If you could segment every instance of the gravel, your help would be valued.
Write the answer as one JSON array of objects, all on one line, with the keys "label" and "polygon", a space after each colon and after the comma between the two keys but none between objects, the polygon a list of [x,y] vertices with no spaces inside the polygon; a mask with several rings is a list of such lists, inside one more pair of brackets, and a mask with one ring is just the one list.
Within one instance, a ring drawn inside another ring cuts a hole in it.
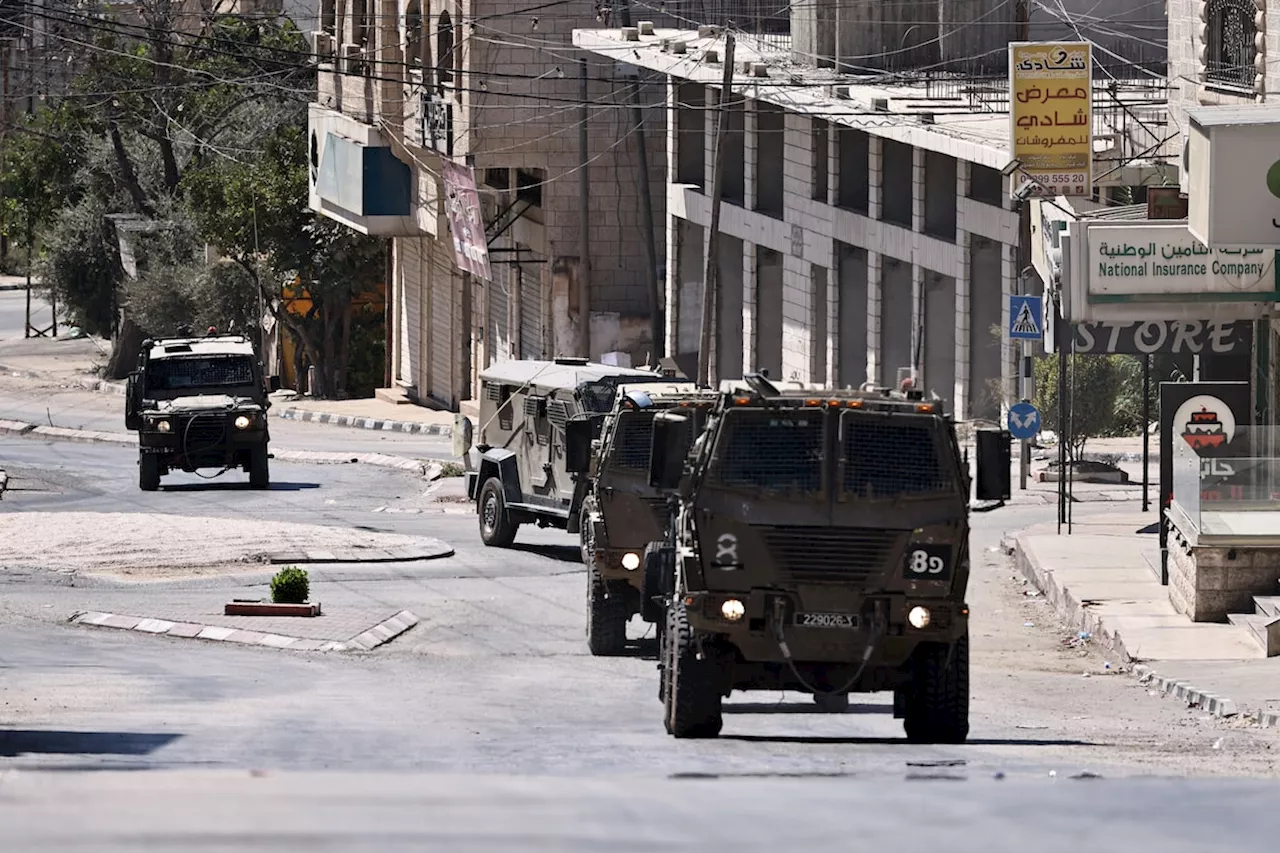
[{"label": "gravel", "polygon": [[161,579],[232,571],[263,563],[263,554],[284,552],[411,548],[423,546],[423,539],[406,535],[317,525],[270,521],[148,514],[73,512],[25,512],[0,515],[0,569],[41,569],[75,573],[123,576],[136,580]]}]

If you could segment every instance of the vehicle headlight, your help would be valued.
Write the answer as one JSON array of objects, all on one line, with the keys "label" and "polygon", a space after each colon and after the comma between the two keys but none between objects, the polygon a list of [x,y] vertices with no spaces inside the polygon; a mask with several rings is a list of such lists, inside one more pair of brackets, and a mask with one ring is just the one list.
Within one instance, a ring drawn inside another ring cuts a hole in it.
[{"label": "vehicle headlight", "polygon": [[931,614],[928,608],[921,606],[916,606],[911,609],[908,614],[908,621],[915,629],[924,629],[931,623]]},{"label": "vehicle headlight", "polygon": [[729,622],[736,622],[741,620],[745,614],[745,606],[740,600],[734,599],[728,599],[722,604],[721,609],[722,616]]},{"label": "vehicle headlight", "polygon": [[641,560],[639,555],[633,552],[630,552],[623,555],[621,559],[621,563],[624,568],[629,571],[635,571],[640,565]]},{"label": "vehicle headlight", "polygon": [[242,430],[248,429],[252,424],[252,420],[249,416],[241,415],[234,420],[234,424],[235,428]]},{"label": "vehicle headlight", "polygon": [[160,432],[164,432],[166,433],[171,431],[171,423],[167,420],[162,419],[155,422],[154,423],[155,428]]}]

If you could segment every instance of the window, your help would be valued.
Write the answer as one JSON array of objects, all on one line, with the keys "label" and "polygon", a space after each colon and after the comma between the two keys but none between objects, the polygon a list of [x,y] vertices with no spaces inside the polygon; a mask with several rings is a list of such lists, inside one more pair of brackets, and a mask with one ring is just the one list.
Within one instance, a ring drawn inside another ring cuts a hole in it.
[{"label": "window", "polygon": [[722,200],[742,207],[745,200],[745,117],[744,100],[731,95],[725,113],[725,119],[727,123],[723,148]]},{"label": "window", "polygon": [[1207,0],[1206,7],[1208,23],[1206,49],[1207,64],[1205,70],[1207,82],[1235,88],[1253,89],[1255,77],[1255,42],[1256,34],[1255,17],[1256,9],[1253,0]]},{"label": "window", "polygon": [[452,81],[455,68],[454,41],[454,34],[450,16],[447,10],[440,12],[437,27],[438,82],[441,86]]},{"label": "window", "polygon": [[784,215],[784,172],[782,165],[785,158],[785,114],[780,107],[756,101],[755,118],[756,155],[754,167],[755,189],[755,211],[781,220]]},{"label": "window", "polygon": [[419,0],[410,0],[406,10],[404,23],[405,35],[405,60],[410,65],[420,65],[425,64],[425,58],[423,54],[423,47],[425,43],[422,26],[423,22],[423,17]]},{"label": "window", "polygon": [[164,359],[152,361],[146,370],[146,389],[153,391],[172,391],[191,388],[224,388],[254,385],[254,367],[251,358],[240,356],[213,356]]},{"label": "window", "polygon": [[954,158],[929,150],[925,155],[925,188],[924,231],[931,236],[954,242],[956,235],[956,206],[957,162]]},{"label": "window", "polygon": [[867,500],[885,500],[901,497],[945,494],[955,492],[955,478],[938,453],[935,424],[923,419],[915,422],[912,416],[885,418],[847,412],[842,414],[844,465],[842,484],[844,495]]},{"label": "window", "polygon": [[326,33],[333,35],[336,31],[336,15],[335,0],[322,0],[321,5],[321,30]]},{"label": "window", "polygon": [[677,183],[703,187],[705,180],[706,138],[705,134],[706,120],[706,89],[700,85],[689,83],[679,83],[676,88],[677,164]]},{"label": "window", "polygon": [[823,487],[825,432],[825,413],[820,411],[769,412],[738,410],[725,414],[725,426],[712,462],[710,480],[713,484],[730,488],[802,494],[819,492]]},{"label": "window", "polygon": [[829,124],[823,120],[813,120],[811,132],[812,176],[812,191],[811,198],[825,203],[828,201],[829,183],[828,171],[829,167]]},{"label": "window", "polygon": [[911,146],[892,140],[885,139],[882,144],[882,185],[881,220],[907,228],[911,228],[913,224],[913,181],[914,169],[913,150]]},{"label": "window", "polygon": [[869,190],[868,173],[870,137],[866,132],[841,126],[837,131],[838,166],[836,206],[866,214],[869,209]]},{"label": "window", "polygon": [[995,206],[1003,206],[1004,197],[1003,176],[1000,171],[973,163],[970,167],[970,175],[968,191],[968,197],[976,201]]},{"label": "window", "polygon": [[352,7],[352,15],[353,43],[363,49],[367,44],[370,33],[368,8],[374,0],[353,0]]}]

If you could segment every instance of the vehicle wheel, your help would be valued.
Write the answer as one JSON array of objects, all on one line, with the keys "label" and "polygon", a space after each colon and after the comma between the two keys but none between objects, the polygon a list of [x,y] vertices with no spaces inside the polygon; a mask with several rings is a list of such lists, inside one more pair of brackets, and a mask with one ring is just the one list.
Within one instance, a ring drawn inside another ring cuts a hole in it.
[{"label": "vehicle wheel", "polygon": [[495,477],[491,477],[483,485],[478,502],[479,525],[482,540],[487,546],[508,547],[513,543],[519,525],[512,522],[505,506],[504,491],[501,481]]},{"label": "vehicle wheel", "polygon": [[918,649],[915,656],[912,684],[907,688],[907,703],[904,726],[908,739],[915,742],[953,744],[963,743],[967,738],[969,730],[969,643],[967,632],[952,646],[941,644],[929,644]]},{"label": "vehicle wheel", "polygon": [[269,467],[269,456],[266,448],[251,450],[249,477],[251,489],[268,489],[270,484]]},{"label": "vehicle wheel", "polygon": [[144,454],[139,456],[139,486],[142,491],[156,491],[159,487],[161,475],[159,457],[152,454]]},{"label": "vehicle wheel", "polygon": [[[666,628],[667,619],[665,617],[660,620],[657,638],[658,647],[657,658],[657,667],[659,674],[658,699],[665,707],[667,703],[667,695],[669,663],[666,639],[668,635]],[[668,722],[668,732],[670,731]]]},{"label": "vehicle wheel", "polygon": [[823,711],[830,713],[846,713],[851,705],[848,693],[839,694],[825,693],[815,693],[813,696],[814,703]]},{"label": "vehicle wheel", "polygon": [[666,625],[664,606],[654,599],[662,595],[664,589],[663,574],[670,569],[664,558],[662,543],[650,543],[644,550],[642,568],[644,573],[642,582],[640,614],[645,621],[657,625],[660,635]]},{"label": "vehicle wheel", "polygon": [[630,614],[627,585],[617,582],[608,582],[601,579],[595,565],[588,564],[587,631],[589,649],[594,656],[619,656],[625,652],[626,642],[626,627]]},{"label": "vehicle wheel", "polygon": [[584,565],[591,567],[594,557],[594,529],[590,519],[595,510],[596,505],[594,498],[586,497],[583,502],[580,513],[579,530],[581,559]]},{"label": "vehicle wheel", "polygon": [[718,736],[722,727],[722,697],[717,686],[715,663],[697,658],[685,606],[681,601],[670,608],[668,631],[668,678],[665,707],[668,732],[676,738],[712,738]]}]

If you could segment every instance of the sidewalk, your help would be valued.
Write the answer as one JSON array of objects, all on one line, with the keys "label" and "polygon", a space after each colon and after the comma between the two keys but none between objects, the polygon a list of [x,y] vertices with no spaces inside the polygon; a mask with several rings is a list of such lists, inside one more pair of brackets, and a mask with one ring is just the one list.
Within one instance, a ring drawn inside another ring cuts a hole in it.
[{"label": "sidewalk", "polygon": [[1194,623],[1175,611],[1159,578],[1159,551],[1156,533],[1139,533],[1156,522],[1158,514],[1122,511],[1084,517],[1074,522],[1072,535],[1056,535],[1056,525],[1038,526],[1019,532],[1006,541],[1022,574],[1040,589],[1067,623],[1113,651],[1154,689],[1223,716],[1251,713],[1266,725],[1280,725],[1280,658],[1268,659],[1245,628],[1227,624]]}]

